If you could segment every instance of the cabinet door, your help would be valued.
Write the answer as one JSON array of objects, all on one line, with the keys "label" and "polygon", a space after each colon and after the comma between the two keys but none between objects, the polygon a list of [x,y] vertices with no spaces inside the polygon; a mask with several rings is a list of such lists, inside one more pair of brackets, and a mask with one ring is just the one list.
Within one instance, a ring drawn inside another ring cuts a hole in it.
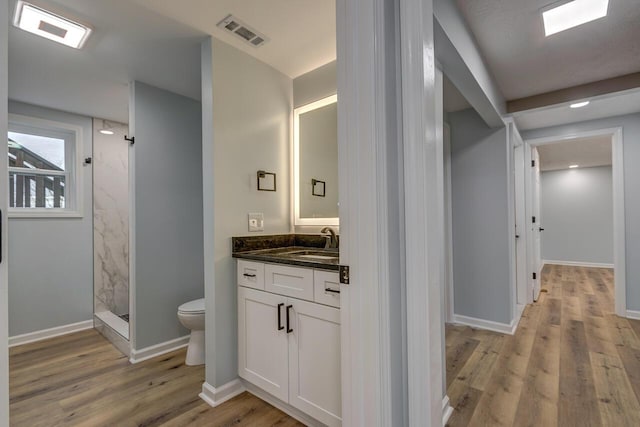
[{"label": "cabinet door", "polygon": [[[243,287],[238,287],[238,328],[239,376],[286,402],[288,398],[288,350],[285,313],[286,307],[286,297]],[[278,310],[280,314],[280,326],[278,322]]]},{"label": "cabinet door", "polygon": [[340,327],[340,310],[335,308],[289,298],[287,305],[293,306],[290,315],[292,321],[290,326],[293,330],[289,335],[289,403],[297,408],[329,426],[341,426],[341,362]]}]

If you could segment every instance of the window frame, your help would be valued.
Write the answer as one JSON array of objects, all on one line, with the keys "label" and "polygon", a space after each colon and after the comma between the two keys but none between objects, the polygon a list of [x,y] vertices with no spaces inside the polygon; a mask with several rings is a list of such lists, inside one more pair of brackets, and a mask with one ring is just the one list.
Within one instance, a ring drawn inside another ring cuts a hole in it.
[{"label": "window frame", "polygon": [[[82,164],[83,154],[84,132],[81,126],[57,121],[16,114],[9,114],[8,131],[64,139],[65,143],[65,208],[52,208],[8,207],[8,218],[83,218],[83,169]],[[19,168],[9,167],[9,172],[21,172],[26,168]],[[7,175],[7,186],[9,181],[9,175]]]}]

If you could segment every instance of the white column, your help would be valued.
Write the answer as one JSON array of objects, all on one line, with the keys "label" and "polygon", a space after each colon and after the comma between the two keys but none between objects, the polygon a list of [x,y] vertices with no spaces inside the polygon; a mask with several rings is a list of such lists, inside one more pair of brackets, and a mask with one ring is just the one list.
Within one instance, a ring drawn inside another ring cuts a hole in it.
[{"label": "white column", "polygon": [[341,264],[351,266],[350,285],[342,285],[342,326],[343,426],[429,426],[442,424],[442,374],[439,266],[441,256],[438,227],[437,172],[434,84],[435,80],[431,1],[373,0],[337,0],[338,86]]},{"label": "white column", "polygon": [[407,320],[408,413],[410,426],[436,426],[442,424],[442,372],[443,368],[442,351],[442,324],[440,300],[441,284],[441,259],[443,255],[441,213],[443,204],[439,189],[442,180],[438,173],[442,171],[442,150],[438,146],[435,97],[435,82],[436,78],[433,30],[433,1],[400,0],[400,28],[402,67],[402,99],[404,158],[405,217]]},{"label": "white column", "polygon": [[[7,216],[8,204],[7,183],[8,179],[7,160],[6,162],[8,145],[3,143],[0,152],[0,156],[3,160],[0,164],[0,201],[0,208],[2,212],[2,237],[0,241],[2,252],[2,263],[0,263],[0,344],[0,391],[0,427],[9,427],[9,414],[8,337],[8,271],[7,267],[8,249],[8,221]],[[8,107],[8,24],[9,20],[8,13],[9,9],[7,0],[0,0],[0,135],[7,136]]]}]

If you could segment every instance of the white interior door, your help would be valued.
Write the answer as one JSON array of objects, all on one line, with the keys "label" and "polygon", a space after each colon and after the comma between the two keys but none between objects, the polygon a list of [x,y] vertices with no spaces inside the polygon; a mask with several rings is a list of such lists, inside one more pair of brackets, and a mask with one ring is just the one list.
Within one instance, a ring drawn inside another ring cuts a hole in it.
[{"label": "white interior door", "polygon": [[238,303],[239,321],[238,325],[239,375],[254,384],[283,401],[288,401],[288,351],[286,319],[286,297],[238,286]]},{"label": "white interior door", "polygon": [[533,162],[531,170],[532,172],[532,205],[531,234],[533,238],[533,251],[532,255],[533,269],[534,276],[532,277],[533,289],[533,300],[537,301],[540,291],[540,276],[542,267],[541,254],[541,234],[542,230],[541,223],[540,194],[540,175],[539,154],[536,147],[532,147],[532,152],[531,154]]},{"label": "white interior door", "polygon": [[443,129],[444,173],[444,208],[445,236],[444,240],[445,246],[445,257],[444,280],[445,289],[444,293],[445,297],[445,307],[443,308],[447,322],[453,322],[454,310],[453,279],[453,259],[452,236],[452,205],[451,182],[451,150],[450,127],[446,122]]},{"label": "white interior door", "polygon": [[527,263],[526,240],[526,223],[525,200],[525,173],[524,146],[521,142],[518,146],[514,147],[514,182],[515,224],[516,228],[515,232],[516,244],[516,300],[518,305],[525,305],[529,302],[527,299]]}]

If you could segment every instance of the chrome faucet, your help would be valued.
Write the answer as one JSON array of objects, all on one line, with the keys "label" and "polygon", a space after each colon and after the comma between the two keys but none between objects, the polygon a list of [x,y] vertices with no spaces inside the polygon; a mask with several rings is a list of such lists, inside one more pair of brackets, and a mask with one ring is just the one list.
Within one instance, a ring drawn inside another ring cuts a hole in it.
[{"label": "chrome faucet", "polygon": [[[335,232],[332,228],[328,227],[325,227],[319,232],[324,235],[324,237],[326,240],[325,245],[325,249],[335,248],[336,250],[338,247],[338,240]],[[329,233],[327,234],[325,236],[325,233]]]}]

